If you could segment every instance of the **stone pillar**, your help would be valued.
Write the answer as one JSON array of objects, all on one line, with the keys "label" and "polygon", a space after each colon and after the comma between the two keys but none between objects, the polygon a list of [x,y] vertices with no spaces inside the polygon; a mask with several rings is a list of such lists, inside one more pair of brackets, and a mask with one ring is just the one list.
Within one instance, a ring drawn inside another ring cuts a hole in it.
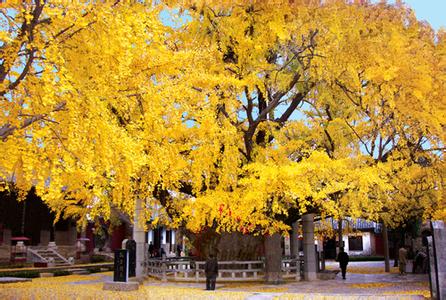
[{"label": "stone pillar", "polygon": [[430,280],[431,280],[433,299],[446,299],[446,251],[443,250],[446,248],[446,229],[443,221],[434,221],[431,223],[432,227],[432,241],[428,240],[433,246],[428,248],[433,248],[433,253],[431,254],[432,251],[429,251],[431,268],[432,270],[432,263],[434,266],[435,274],[431,273]]},{"label": "stone pillar", "polygon": [[144,269],[145,261],[145,234],[143,225],[143,221],[144,213],[142,205],[143,201],[140,199],[136,199],[135,208],[135,212],[133,228],[133,238],[136,243],[136,277],[142,277],[145,273],[145,267]]},{"label": "stone pillar", "polygon": [[[344,247],[343,236],[343,220],[344,219],[340,218],[338,220],[338,225],[337,236],[338,244],[336,248],[336,254],[339,254],[340,251],[341,250],[339,249]],[[346,251],[345,248],[344,251]]]},{"label": "stone pillar", "polygon": [[294,221],[296,222],[292,223],[292,233],[290,237],[291,251],[291,255],[294,256],[298,257],[299,255],[299,245],[298,230],[299,226],[298,221]]},{"label": "stone pillar", "polygon": [[290,237],[288,236],[283,237],[284,239],[284,252],[285,256],[289,256],[291,255],[290,244]]},{"label": "stone pillar", "polygon": [[304,252],[304,279],[308,281],[316,280],[317,276],[316,271],[317,273],[316,256],[314,238],[314,214],[305,214],[302,216],[303,228],[303,239],[304,244],[303,248]]},{"label": "stone pillar", "polygon": [[428,247],[429,267],[429,278],[430,288],[432,299],[438,299],[437,294],[438,294],[437,281],[436,271],[434,244],[432,235],[427,237]]}]

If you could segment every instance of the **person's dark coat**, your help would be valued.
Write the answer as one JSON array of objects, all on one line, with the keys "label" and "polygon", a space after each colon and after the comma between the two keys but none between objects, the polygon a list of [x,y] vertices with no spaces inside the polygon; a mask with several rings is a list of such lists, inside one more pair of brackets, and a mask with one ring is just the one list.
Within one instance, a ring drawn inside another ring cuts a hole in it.
[{"label": "person's dark coat", "polygon": [[166,257],[166,253],[164,249],[165,248],[160,248],[159,256],[164,259]]},{"label": "person's dark coat", "polygon": [[205,273],[207,278],[216,278],[218,274],[218,263],[216,258],[210,258],[206,261],[205,266]]},{"label": "person's dark coat", "polygon": [[349,261],[349,257],[347,253],[341,248],[341,250],[338,255],[336,260],[339,262],[342,274],[342,278],[345,279],[346,279],[346,273],[347,265]]},{"label": "person's dark coat", "polygon": [[337,260],[339,263],[341,268],[347,266],[349,261],[349,256],[346,252],[342,251],[338,254]]}]

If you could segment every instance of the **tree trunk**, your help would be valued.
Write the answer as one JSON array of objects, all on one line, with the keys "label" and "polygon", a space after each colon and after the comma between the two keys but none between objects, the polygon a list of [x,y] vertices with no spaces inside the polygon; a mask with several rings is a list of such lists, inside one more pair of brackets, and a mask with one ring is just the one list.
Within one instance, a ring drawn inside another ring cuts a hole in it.
[{"label": "tree trunk", "polygon": [[281,239],[281,235],[277,233],[269,236],[264,237],[265,255],[265,279],[266,283],[273,284],[279,284],[283,282],[282,277],[281,271],[282,265],[282,254]]},{"label": "tree trunk", "polygon": [[299,257],[299,247],[298,228],[299,226],[298,221],[296,221],[292,223],[292,233],[290,237],[291,251],[291,256],[298,257]]},{"label": "tree trunk", "polygon": [[24,236],[25,236],[25,226],[26,210],[26,200],[27,199],[23,200],[22,212],[21,229],[21,235]]},{"label": "tree trunk", "polygon": [[54,223],[52,223],[50,229],[50,242],[54,242],[55,240],[55,227]]},{"label": "tree trunk", "polygon": [[191,242],[194,248],[198,250],[199,248],[199,259],[203,260],[207,259],[211,251],[217,255],[218,260],[225,261],[237,261],[258,260],[259,256],[263,255],[264,250],[264,238],[258,236],[243,234],[238,232],[226,233],[217,233],[212,228],[208,228],[199,234],[195,234],[187,230],[186,235]]},{"label": "tree trunk", "polygon": [[339,249],[344,247],[343,242],[343,226],[342,222],[343,222],[342,218],[339,218],[338,221],[338,240],[337,255],[340,251],[341,250]]},{"label": "tree trunk", "polygon": [[385,266],[385,272],[390,272],[389,252],[388,233],[386,224],[383,221],[382,233],[383,231],[383,240],[384,248]]}]

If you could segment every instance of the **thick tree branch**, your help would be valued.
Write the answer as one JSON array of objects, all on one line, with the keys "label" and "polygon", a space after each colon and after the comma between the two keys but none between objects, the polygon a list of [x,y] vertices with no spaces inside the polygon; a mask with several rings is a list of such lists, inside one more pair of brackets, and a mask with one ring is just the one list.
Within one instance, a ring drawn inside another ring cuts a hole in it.
[{"label": "thick tree branch", "polygon": [[5,90],[1,91],[0,92],[0,96],[3,96],[10,91],[15,89],[21,82],[29,72],[35,57],[34,56],[36,49],[35,49],[30,50],[30,51],[28,59],[22,71],[15,81],[9,84],[7,88]]},{"label": "thick tree branch", "polygon": [[[18,129],[24,129],[29,126],[38,121],[44,120],[49,114],[49,113],[44,113],[46,114],[38,114],[31,117],[25,119],[20,127],[16,126],[11,126],[11,124],[7,123],[0,127],[0,138],[4,141]],[[50,113],[64,110],[66,106],[66,102],[60,102],[60,103],[55,106],[55,107]]]},{"label": "thick tree branch", "polygon": [[[34,38],[34,31],[35,27],[39,24],[39,19],[43,10],[45,4],[41,1],[37,0],[35,2],[35,7],[32,13],[32,18],[29,23],[25,18],[18,34],[11,46],[12,47],[17,47],[17,51],[18,53],[27,42],[29,44],[33,42]],[[21,73],[13,83],[10,83],[6,89],[0,92],[0,96],[5,95],[8,91],[12,90],[18,86],[28,73],[31,67],[33,62],[36,49],[32,48],[29,52],[28,59]],[[14,64],[15,59],[13,59],[11,63],[7,64],[3,62],[0,68],[0,82],[3,82],[6,78]],[[18,46],[14,46],[15,43]],[[6,47],[6,43],[4,46]],[[4,53],[2,50],[2,54]]]},{"label": "thick tree branch", "polygon": [[282,123],[286,122],[298,106],[300,104],[301,104],[305,96],[305,94],[301,93],[297,93],[293,98],[291,101],[290,105],[288,107],[285,111],[280,118],[276,119],[276,121],[282,124]]},{"label": "thick tree branch", "polygon": [[293,77],[293,78],[290,82],[285,90],[276,92],[272,96],[271,102],[275,100],[278,102],[281,98],[287,94],[292,90],[299,80],[301,76],[301,74],[300,73],[296,73]]},{"label": "thick tree branch", "polygon": [[247,100],[247,107],[245,107],[249,124],[250,124],[254,123],[253,116],[252,117],[253,105],[253,100],[249,93],[248,87],[245,86],[244,89],[245,96]]}]

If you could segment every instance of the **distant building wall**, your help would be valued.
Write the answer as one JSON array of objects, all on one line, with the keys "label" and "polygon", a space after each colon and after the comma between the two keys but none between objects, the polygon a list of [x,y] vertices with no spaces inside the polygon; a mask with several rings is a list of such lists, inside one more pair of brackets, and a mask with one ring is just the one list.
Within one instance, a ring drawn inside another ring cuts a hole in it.
[{"label": "distant building wall", "polygon": [[[55,233],[55,241],[57,245],[74,245],[76,244],[77,236],[77,232],[76,227],[71,225],[72,226],[69,226],[68,230],[56,230]],[[46,245],[43,242],[42,245]]]},{"label": "distant building wall", "polygon": [[374,236],[373,232],[358,232],[358,233],[347,235],[343,235],[343,239],[345,251],[352,256],[361,256],[374,255],[376,254]]},{"label": "distant building wall", "polygon": [[120,249],[122,245],[122,241],[125,239],[126,235],[126,225],[124,224],[122,224],[114,228],[111,236],[111,242],[110,246],[111,250],[115,250]]}]

